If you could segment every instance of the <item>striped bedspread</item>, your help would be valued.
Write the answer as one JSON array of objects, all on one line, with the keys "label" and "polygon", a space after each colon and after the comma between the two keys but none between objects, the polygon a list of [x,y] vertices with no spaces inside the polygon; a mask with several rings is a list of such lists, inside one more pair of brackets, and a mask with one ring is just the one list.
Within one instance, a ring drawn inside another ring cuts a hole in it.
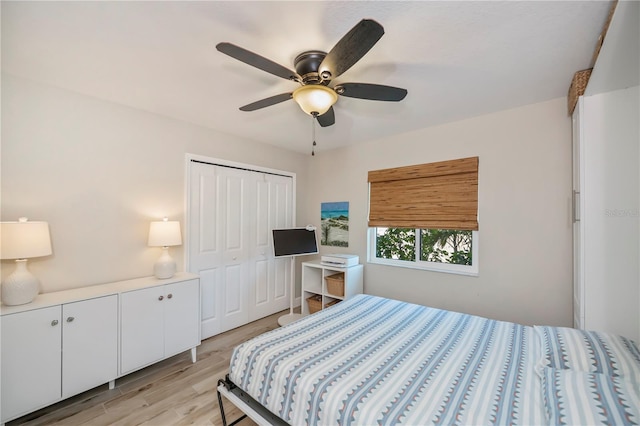
[{"label": "striped bedspread", "polygon": [[260,403],[291,425],[390,425],[461,424],[465,425],[508,424],[546,424],[539,377],[536,373],[536,364],[540,356],[540,344],[533,328],[366,295],[360,295],[289,325],[261,335],[235,348],[231,358],[230,379]]}]

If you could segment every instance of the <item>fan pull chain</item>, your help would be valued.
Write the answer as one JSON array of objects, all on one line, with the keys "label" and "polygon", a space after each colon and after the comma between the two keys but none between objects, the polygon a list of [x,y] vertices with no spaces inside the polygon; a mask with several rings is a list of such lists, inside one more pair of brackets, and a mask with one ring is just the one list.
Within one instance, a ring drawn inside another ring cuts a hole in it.
[{"label": "fan pull chain", "polygon": [[315,156],[315,148],[317,144],[316,143],[315,129],[316,129],[315,125],[317,114],[318,113],[314,113],[313,115],[312,113],[312,150],[311,155],[314,156]]}]

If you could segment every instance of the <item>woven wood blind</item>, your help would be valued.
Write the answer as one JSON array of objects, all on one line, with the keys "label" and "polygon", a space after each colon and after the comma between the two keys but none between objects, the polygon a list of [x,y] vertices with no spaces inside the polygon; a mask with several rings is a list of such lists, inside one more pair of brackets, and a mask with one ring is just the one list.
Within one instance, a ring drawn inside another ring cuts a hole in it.
[{"label": "woven wood blind", "polygon": [[478,156],[462,159],[373,171],[368,172],[368,181],[370,185],[369,212],[369,227],[418,228],[470,230],[479,230],[477,218],[478,190]]}]

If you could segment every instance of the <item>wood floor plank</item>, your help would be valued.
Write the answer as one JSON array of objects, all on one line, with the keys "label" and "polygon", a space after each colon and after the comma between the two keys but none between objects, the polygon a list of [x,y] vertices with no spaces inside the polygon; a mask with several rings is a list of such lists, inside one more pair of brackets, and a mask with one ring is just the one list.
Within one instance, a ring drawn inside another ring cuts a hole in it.
[{"label": "wood floor plank", "polygon": [[[188,351],[130,374],[117,380],[115,389],[111,390],[105,385],[7,423],[6,426],[45,426],[56,425],[65,426],[138,425],[153,426],[176,425],[222,425],[216,392],[218,379],[222,379],[227,373],[233,348],[247,339],[279,327],[276,319],[286,312],[281,312],[205,340],[197,349],[197,361],[193,364]],[[231,403],[223,399],[227,421],[232,421],[243,414]],[[256,424],[249,419],[245,419],[239,425],[252,426]]]},{"label": "wood floor plank", "polygon": [[91,424],[90,422],[97,417],[102,416],[105,412],[104,407],[100,404],[77,410],[77,407],[71,407],[68,409],[59,409],[47,415],[40,417],[29,422],[28,424],[32,426],[49,425],[66,426],[86,423]]},{"label": "wood floor plank", "polygon": [[57,426],[71,426],[81,424],[89,424],[93,425],[96,424],[95,419],[105,414],[104,406],[100,405],[96,405],[75,413],[75,414],[55,422],[54,424]]},{"label": "wood floor plank", "polygon": [[201,394],[187,403],[174,407],[174,410],[181,416],[181,420],[177,423],[180,425],[203,424],[221,425],[221,420],[215,423],[211,421],[213,414],[219,412],[217,400],[211,392],[206,394]]},{"label": "wood floor plank", "polygon": [[79,424],[91,420],[92,418],[105,413],[103,403],[121,395],[118,389],[109,390],[107,385],[104,385],[58,403],[37,412],[22,417],[23,423],[32,426],[37,426],[55,424]]},{"label": "wood floor plank", "polygon": [[169,425],[173,425],[178,423],[181,421],[181,417],[172,409],[168,409],[168,410],[161,412],[150,418],[146,421],[139,424],[142,426],[150,426]]},{"label": "wood floor plank", "polygon": [[112,425],[131,414],[148,406],[148,404],[144,398],[138,396],[126,398],[124,396],[103,404],[107,412],[103,415],[99,416],[92,420],[92,424],[101,425]]},{"label": "wood floor plank", "polygon": [[173,411],[174,405],[183,403],[190,400],[198,394],[190,387],[186,387],[181,389],[175,389],[172,391],[167,390],[162,396],[151,401],[148,395],[144,396],[140,395],[145,399],[147,405],[130,413],[113,424],[115,426],[136,425],[148,422],[159,414],[169,410]]},{"label": "wood floor plank", "polygon": [[191,358],[189,352],[184,352],[155,364],[132,373],[117,380],[117,386],[123,394],[154,382],[166,376],[175,370],[187,365],[191,364]]}]

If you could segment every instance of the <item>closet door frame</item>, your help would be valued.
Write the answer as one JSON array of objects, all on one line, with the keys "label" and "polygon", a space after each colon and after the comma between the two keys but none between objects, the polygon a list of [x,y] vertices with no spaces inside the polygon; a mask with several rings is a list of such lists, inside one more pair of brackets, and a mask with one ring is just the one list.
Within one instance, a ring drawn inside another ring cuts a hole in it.
[{"label": "closet door frame", "polygon": [[[191,181],[192,171],[191,167],[195,163],[203,163],[215,166],[225,167],[253,172],[286,177],[291,179],[291,222],[293,227],[296,222],[296,173],[285,171],[254,165],[194,154],[187,153],[185,156],[185,223],[184,260],[185,269],[191,271],[191,243],[189,239],[192,233],[194,224],[191,223],[192,217],[191,207],[192,203],[191,197],[192,185]],[[289,291],[296,291],[290,283],[295,283],[295,268],[291,268],[292,275],[287,283],[287,290],[286,299],[289,300]],[[203,329],[203,339],[207,337],[210,333],[204,333],[204,326]],[[204,291],[203,285],[201,290]]]}]

